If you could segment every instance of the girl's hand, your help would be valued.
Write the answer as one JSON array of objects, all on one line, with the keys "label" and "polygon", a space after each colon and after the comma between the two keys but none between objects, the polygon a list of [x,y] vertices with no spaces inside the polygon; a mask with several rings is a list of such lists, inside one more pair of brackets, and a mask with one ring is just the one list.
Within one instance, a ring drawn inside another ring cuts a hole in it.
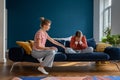
[{"label": "girl's hand", "polygon": [[79,42],[80,46],[83,42],[81,41]]}]

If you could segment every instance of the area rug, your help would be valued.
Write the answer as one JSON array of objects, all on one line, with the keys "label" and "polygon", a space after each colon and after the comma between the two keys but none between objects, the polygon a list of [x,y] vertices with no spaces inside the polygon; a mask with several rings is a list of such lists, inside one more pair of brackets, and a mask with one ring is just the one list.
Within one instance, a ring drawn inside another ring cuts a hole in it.
[{"label": "area rug", "polygon": [[16,79],[15,78],[11,80],[13,80],[120,80],[120,76],[92,76],[78,77],[31,77],[33,76],[29,77],[22,76],[22,77],[17,78],[16,76]]}]

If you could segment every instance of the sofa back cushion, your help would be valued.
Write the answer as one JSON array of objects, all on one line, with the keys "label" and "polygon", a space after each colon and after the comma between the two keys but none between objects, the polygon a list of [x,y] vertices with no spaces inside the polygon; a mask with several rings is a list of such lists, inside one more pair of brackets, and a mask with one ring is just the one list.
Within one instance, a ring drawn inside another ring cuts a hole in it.
[{"label": "sofa back cushion", "polygon": [[70,41],[65,41],[65,47],[70,47]]},{"label": "sofa back cushion", "polygon": [[[57,48],[58,50],[58,52],[64,52],[64,49],[61,47],[54,44],[48,40],[47,39],[45,46],[48,47],[53,47],[53,46]],[[65,40],[55,40],[64,45],[65,45]]]},{"label": "sofa back cushion", "polygon": [[94,47],[92,48],[96,49],[96,42],[94,38],[89,38],[91,39],[87,39],[87,43],[89,47]]}]

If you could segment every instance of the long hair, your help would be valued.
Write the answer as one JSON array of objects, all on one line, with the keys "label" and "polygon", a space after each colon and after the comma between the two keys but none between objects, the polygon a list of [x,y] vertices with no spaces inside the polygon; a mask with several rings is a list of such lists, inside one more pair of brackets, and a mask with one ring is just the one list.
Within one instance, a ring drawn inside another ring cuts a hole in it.
[{"label": "long hair", "polygon": [[77,37],[81,37],[82,35],[82,33],[79,29],[77,32],[76,30],[75,36]]}]

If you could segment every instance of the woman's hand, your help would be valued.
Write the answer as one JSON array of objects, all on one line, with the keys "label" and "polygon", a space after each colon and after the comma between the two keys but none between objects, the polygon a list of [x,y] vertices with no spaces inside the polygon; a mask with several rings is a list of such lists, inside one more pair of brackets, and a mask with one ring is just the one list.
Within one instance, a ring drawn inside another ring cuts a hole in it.
[{"label": "woman's hand", "polygon": [[67,48],[63,45],[60,46],[65,49]]}]

